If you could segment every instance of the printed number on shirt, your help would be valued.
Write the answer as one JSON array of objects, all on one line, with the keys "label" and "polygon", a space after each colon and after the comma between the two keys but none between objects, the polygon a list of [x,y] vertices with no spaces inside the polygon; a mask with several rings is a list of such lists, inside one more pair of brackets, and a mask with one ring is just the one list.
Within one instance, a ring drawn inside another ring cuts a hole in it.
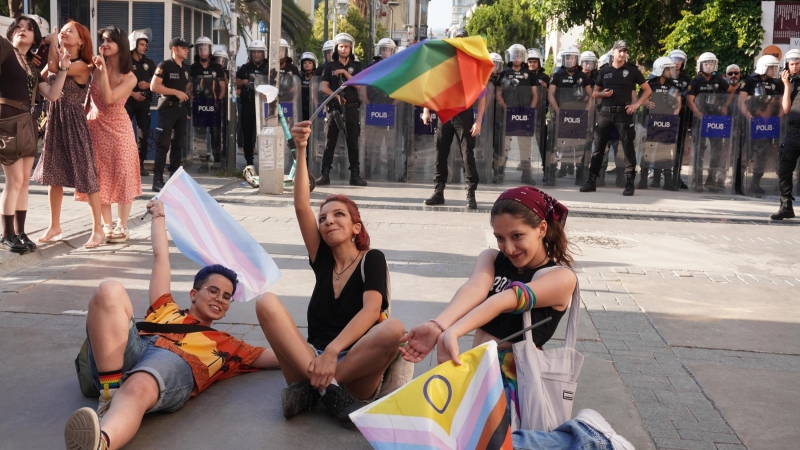
[{"label": "printed number on shirt", "polygon": [[505,290],[505,287],[508,285],[509,281],[506,277],[496,276],[493,283],[492,289],[495,293],[499,293]]}]

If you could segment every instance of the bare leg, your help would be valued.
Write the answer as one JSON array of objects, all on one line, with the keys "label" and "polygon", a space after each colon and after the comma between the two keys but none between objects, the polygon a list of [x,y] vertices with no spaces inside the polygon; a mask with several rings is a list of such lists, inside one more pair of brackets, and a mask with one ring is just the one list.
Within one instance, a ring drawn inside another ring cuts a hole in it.
[{"label": "bare leg", "polygon": [[278,360],[282,372],[288,384],[300,381],[309,380],[308,366],[317,356],[300,333],[290,314],[282,304],[277,296],[271,293],[267,293],[258,297],[256,301],[256,311],[259,323]]},{"label": "bare leg", "polygon": [[48,229],[37,240],[40,242],[48,242],[53,237],[62,233],[62,230],[60,222],[61,214],[61,210],[63,199],[63,186],[50,186],[48,190],[48,196],[50,207],[50,224]]},{"label": "bare leg", "polygon": [[118,216],[120,223],[123,227],[127,227],[127,222],[128,222],[132,206],[131,202],[126,204],[117,204],[118,212]]},{"label": "bare leg", "polygon": [[2,204],[2,215],[14,215],[16,210],[16,206],[23,182],[23,161],[19,160],[11,165],[2,165],[3,170],[6,182],[2,193],[0,196],[0,201]]},{"label": "bare leg", "polygon": [[345,385],[350,394],[359,399],[367,399],[374,394],[381,381],[383,374],[398,353],[400,339],[405,333],[402,323],[396,319],[388,319],[373,328],[365,335],[355,343],[336,369],[335,378],[339,383]]},{"label": "bare leg", "polygon": [[113,225],[112,207],[109,203],[109,205],[101,205],[101,216],[103,225]]},{"label": "bare leg", "polygon": [[89,304],[87,318],[87,330],[92,347],[92,352],[96,366],[99,372],[108,372],[122,369],[124,354],[128,339],[129,326],[132,315],[132,306],[128,295],[122,284],[116,281],[105,281],[98,286]]},{"label": "bare leg", "polygon": [[35,157],[26,157],[22,159],[23,167],[23,172],[22,185],[17,199],[16,208],[17,211],[26,211],[28,208],[29,184],[31,173],[35,159]]},{"label": "bare leg", "polygon": [[105,235],[102,229],[101,218],[101,207],[99,193],[95,193],[91,194],[86,194],[91,211],[92,217],[92,234],[90,238],[84,246],[87,248],[93,248],[102,244],[105,240]]},{"label": "bare leg", "polygon": [[101,429],[107,434],[114,449],[120,448],[129,442],[139,429],[144,413],[154,407],[159,397],[159,387],[155,378],[147,372],[136,372],[126,379],[114,396],[114,400],[110,405],[109,409],[101,420]]}]

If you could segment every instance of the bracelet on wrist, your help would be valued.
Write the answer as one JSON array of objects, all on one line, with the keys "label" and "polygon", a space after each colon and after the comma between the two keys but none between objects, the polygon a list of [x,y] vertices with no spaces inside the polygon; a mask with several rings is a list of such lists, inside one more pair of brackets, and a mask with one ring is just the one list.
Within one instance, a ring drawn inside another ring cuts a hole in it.
[{"label": "bracelet on wrist", "polygon": [[445,331],[445,327],[444,327],[435,319],[430,319],[429,322],[431,322],[438,326],[439,330],[440,328],[441,332],[443,332]]},{"label": "bracelet on wrist", "polygon": [[153,221],[158,218],[165,218],[165,214],[163,213],[158,213],[154,215],[153,216],[151,220],[152,221]]},{"label": "bracelet on wrist", "polygon": [[67,72],[68,70],[68,68],[60,67],[59,65],[59,72]]}]

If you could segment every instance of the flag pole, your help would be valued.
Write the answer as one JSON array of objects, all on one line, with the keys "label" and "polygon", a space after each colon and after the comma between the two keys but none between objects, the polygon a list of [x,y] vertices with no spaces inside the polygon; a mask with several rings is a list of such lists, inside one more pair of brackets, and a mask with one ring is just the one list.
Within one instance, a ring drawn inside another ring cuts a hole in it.
[{"label": "flag pole", "polygon": [[552,320],[552,317],[548,317],[526,328],[506,337],[498,342],[498,345],[502,344],[528,331],[538,327]]},{"label": "flag pole", "polygon": [[323,102],[316,110],[309,119],[312,123],[317,117],[320,112],[325,106],[328,103],[340,92],[344,90],[346,86],[344,84],[341,86],[329,96]]}]

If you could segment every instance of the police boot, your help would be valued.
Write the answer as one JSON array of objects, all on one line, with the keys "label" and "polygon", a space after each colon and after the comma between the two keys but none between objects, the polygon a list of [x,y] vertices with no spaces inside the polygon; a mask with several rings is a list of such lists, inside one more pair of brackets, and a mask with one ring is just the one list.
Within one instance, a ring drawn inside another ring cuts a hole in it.
[{"label": "police boot", "polygon": [[770,218],[772,220],[780,220],[794,218],[795,214],[793,210],[792,203],[793,197],[789,196],[790,197],[781,197],[781,205],[777,213],[771,215]]},{"label": "police boot", "polygon": [[561,165],[560,171],[559,169],[556,175],[557,178],[562,178],[566,177],[567,173],[567,165],[563,163]]},{"label": "police boot", "polygon": [[662,169],[653,169],[653,179],[650,185],[650,187],[657,188],[661,187],[661,183]]},{"label": "police boot", "polygon": [[324,168],[322,169],[321,170],[321,175],[320,177],[316,179],[316,185],[320,186],[323,185],[330,185],[330,179],[329,175],[330,173],[331,168]]},{"label": "police boot", "polygon": [[575,166],[572,164],[568,164],[566,170],[568,175],[572,175],[574,172]]},{"label": "police boot", "polygon": [[531,175],[531,171],[530,169],[526,169],[522,171],[521,179],[521,183],[523,184],[532,185],[536,185],[535,181]]},{"label": "police boot", "polygon": [[580,189],[580,192],[596,192],[596,182],[598,175],[590,172],[588,178],[585,183]]},{"label": "police boot", "polygon": [[140,160],[140,176],[149,176],[149,172],[144,168],[144,160]]},{"label": "police boot", "polygon": [[575,176],[575,185],[581,185],[581,184],[584,180],[583,181],[584,175],[584,168],[583,164],[578,164],[576,165]]},{"label": "police boot", "polygon": [[360,171],[359,167],[355,167],[350,169],[350,177],[349,184],[355,186],[367,186],[367,182],[363,180],[360,176],[359,171]]},{"label": "police boot", "polygon": [[663,189],[666,190],[675,190],[675,185],[673,182],[672,172],[671,169],[664,169],[663,172],[664,180]]},{"label": "police boot", "polygon": [[766,194],[765,193],[764,189],[760,186],[760,182],[763,176],[763,174],[753,174],[752,182],[752,186],[750,190],[753,194],[760,195]]},{"label": "police boot", "polygon": [[635,191],[634,180],[635,182],[635,171],[634,173],[626,174],[626,179],[625,188],[622,195],[625,196],[633,196]]},{"label": "police boot", "polygon": [[424,204],[430,206],[437,205],[441,205],[445,203],[445,199],[443,193],[446,184],[441,183],[437,183],[434,188],[434,192],[429,198],[424,201]]},{"label": "police boot", "polygon": [[154,174],[154,178],[153,182],[152,189],[155,192],[160,192],[162,188],[163,188],[165,184],[163,180],[163,174]]},{"label": "police boot", "polygon": [[640,179],[638,184],[636,187],[639,189],[648,189],[647,180],[649,172],[649,169],[643,168],[640,175]]},{"label": "police boot", "polygon": [[476,210],[477,208],[477,204],[475,194],[475,190],[474,188],[470,188],[467,193],[466,198],[467,203],[465,207],[469,210]]}]

